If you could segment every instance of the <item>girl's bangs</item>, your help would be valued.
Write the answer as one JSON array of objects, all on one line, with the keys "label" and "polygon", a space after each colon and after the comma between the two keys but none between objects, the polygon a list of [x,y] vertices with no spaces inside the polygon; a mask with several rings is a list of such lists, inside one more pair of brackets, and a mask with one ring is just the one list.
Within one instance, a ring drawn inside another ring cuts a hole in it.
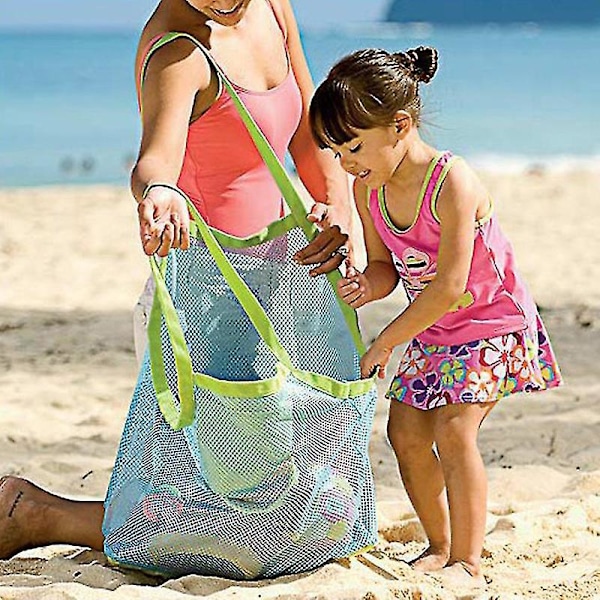
[{"label": "girl's bangs", "polygon": [[349,113],[348,108],[344,100],[338,98],[337,101],[331,99],[321,104],[317,112],[315,122],[318,143],[321,148],[330,147],[332,144],[340,146],[356,137],[356,132],[352,125],[354,120]]}]

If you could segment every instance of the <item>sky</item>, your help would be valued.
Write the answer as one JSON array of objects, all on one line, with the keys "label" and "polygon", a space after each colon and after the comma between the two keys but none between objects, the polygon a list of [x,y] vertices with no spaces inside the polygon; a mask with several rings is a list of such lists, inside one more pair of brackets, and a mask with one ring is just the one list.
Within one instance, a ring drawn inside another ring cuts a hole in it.
[{"label": "sky", "polygon": [[[54,28],[89,27],[138,29],[155,6],[156,0],[0,0],[0,28]],[[342,23],[371,22],[381,20],[389,0],[291,0],[300,26],[315,27],[326,27]]]}]

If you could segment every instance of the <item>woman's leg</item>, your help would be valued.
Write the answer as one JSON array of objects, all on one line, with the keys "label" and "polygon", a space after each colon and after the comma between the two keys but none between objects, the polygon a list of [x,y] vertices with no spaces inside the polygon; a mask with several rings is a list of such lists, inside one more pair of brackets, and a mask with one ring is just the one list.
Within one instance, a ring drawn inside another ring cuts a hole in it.
[{"label": "woman's leg", "polygon": [[397,401],[391,401],[388,424],[388,436],[397,458],[401,476],[404,486],[429,540],[429,548],[411,564],[416,569],[426,571],[440,569],[446,565],[450,551],[450,528],[443,473],[438,458],[433,450],[434,432],[433,425],[434,421],[431,411],[423,411]]},{"label": "woman's leg", "polygon": [[96,550],[103,550],[102,522],[104,510],[102,502],[76,501],[60,497],[50,493],[21,478],[8,476],[0,479],[0,559],[6,559],[25,549],[61,543],[89,547]]},{"label": "woman's leg", "polygon": [[480,577],[480,563],[484,537],[487,511],[487,479],[484,465],[477,444],[477,437],[480,425],[496,403],[463,404],[440,407],[432,411],[435,417],[434,434],[447,488],[447,493],[450,513],[451,545],[448,566],[465,571],[475,577]]}]

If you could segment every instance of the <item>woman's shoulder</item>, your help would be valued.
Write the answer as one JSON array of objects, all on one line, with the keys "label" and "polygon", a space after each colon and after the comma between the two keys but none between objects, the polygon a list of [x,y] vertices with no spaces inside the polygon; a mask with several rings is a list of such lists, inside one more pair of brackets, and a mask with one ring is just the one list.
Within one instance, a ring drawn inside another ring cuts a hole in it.
[{"label": "woman's shoulder", "polygon": [[269,5],[279,25],[282,30],[285,37],[287,37],[287,25],[285,12],[281,0],[265,0],[267,5]]},{"label": "woman's shoulder", "polygon": [[293,9],[290,0],[265,0],[271,7],[279,23],[285,37],[286,41],[289,33],[295,31],[298,27]]},{"label": "woman's shoulder", "polygon": [[158,42],[162,42],[160,46],[161,53],[170,55],[181,58],[181,52],[189,54],[200,44],[190,33],[181,30],[160,28],[153,27],[151,28],[145,28],[139,38],[136,56],[136,64],[143,64],[151,53],[153,54],[158,51]]},{"label": "woman's shoulder", "polygon": [[191,77],[199,77],[201,81],[204,75],[209,74],[208,60],[204,53],[198,51],[199,43],[189,34],[185,32],[169,31],[160,31],[155,29],[142,32],[138,46],[135,68],[138,82],[150,64],[154,70],[161,71],[172,65],[176,67],[178,73],[184,72]]}]

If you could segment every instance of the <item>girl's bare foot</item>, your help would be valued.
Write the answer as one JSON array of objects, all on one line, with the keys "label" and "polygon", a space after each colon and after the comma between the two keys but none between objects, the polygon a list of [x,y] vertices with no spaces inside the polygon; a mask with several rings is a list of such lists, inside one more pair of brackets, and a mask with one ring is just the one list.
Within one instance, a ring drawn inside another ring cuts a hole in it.
[{"label": "girl's bare foot", "polygon": [[423,572],[437,571],[445,567],[449,558],[449,550],[437,549],[430,547],[429,546],[421,555],[408,563],[416,570]]},{"label": "girl's bare foot", "polygon": [[440,580],[443,585],[454,587],[467,587],[472,588],[484,586],[486,583],[484,578],[480,571],[479,567],[470,564],[463,561],[458,561],[445,567],[434,576]]}]

